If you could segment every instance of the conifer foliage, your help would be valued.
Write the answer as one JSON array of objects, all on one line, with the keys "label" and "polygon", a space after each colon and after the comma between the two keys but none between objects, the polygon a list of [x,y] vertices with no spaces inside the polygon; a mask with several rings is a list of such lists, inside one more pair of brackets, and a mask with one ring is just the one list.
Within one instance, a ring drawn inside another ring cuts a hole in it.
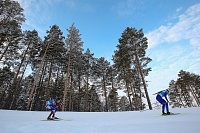
[{"label": "conifer foliage", "polygon": [[[39,36],[37,30],[27,31],[29,30],[22,31],[21,26],[25,19],[23,11],[18,2],[11,0],[1,0],[0,3],[0,109],[36,110],[46,110],[45,105],[46,101],[53,98],[62,98],[61,105],[57,110],[68,111],[83,111],[87,112],[104,111],[123,111],[142,110],[147,107],[145,103],[149,104],[147,108],[152,109],[147,89],[148,85],[145,79],[151,70],[147,64],[153,60],[145,55],[148,47],[147,39],[144,35],[142,29],[138,30],[134,28],[127,27],[124,31],[119,39],[119,43],[113,55],[113,62],[108,61],[105,57],[96,58],[94,53],[91,52],[89,48],[85,50],[83,48],[83,43],[79,29],[73,24],[67,30],[66,37],[58,25],[53,25],[46,31],[46,35],[43,40]],[[185,106],[200,106],[200,79],[198,75],[183,71],[180,71],[178,81],[171,81],[170,85],[171,93],[170,98],[172,105],[180,107]],[[121,94],[122,91],[126,93]]]},{"label": "conifer foliage", "polygon": [[114,65],[117,70],[119,74],[119,80],[123,80],[124,84],[125,82],[126,91],[128,95],[129,100],[131,109],[133,109],[133,108],[137,110],[142,109],[143,105],[142,97],[144,96],[142,90],[143,89],[145,93],[145,97],[146,97],[149,108],[150,109],[152,109],[151,103],[149,97],[147,89],[147,85],[145,79],[145,75],[146,77],[151,69],[152,68],[146,68],[148,63],[152,60],[150,58],[145,56],[147,47],[148,47],[147,39],[144,35],[142,29],[138,30],[138,31],[134,28],[129,28],[128,26],[122,34],[121,38],[119,38],[119,44],[117,45],[117,49],[115,52],[114,50],[115,54],[113,57]]},{"label": "conifer foliage", "polygon": [[196,74],[181,70],[178,75],[178,79],[176,81],[172,80],[170,83],[169,87],[170,91],[170,99],[172,107],[189,107],[200,106],[200,76]]},{"label": "conifer foliage", "polygon": [[0,1],[0,45],[1,49],[0,60],[1,61],[7,62],[11,60],[17,59],[19,45],[19,41],[21,40],[22,31],[21,30],[21,25],[25,20],[25,18],[23,14],[23,8],[21,8],[18,2],[10,0],[4,0]]}]

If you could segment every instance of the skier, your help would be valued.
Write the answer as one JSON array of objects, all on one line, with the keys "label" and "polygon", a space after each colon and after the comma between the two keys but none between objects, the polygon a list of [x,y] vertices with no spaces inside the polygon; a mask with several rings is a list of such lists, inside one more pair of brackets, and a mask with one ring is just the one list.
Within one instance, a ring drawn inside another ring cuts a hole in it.
[{"label": "skier", "polygon": [[58,107],[60,102],[60,98],[56,98],[58,99],[52,99],[46,102],[46,108],[50,110],[51,110],[51,111],[48,117],[47,116],[47,120],[52,120],[57,119],[59,118],[55,117],[56,110]]},{"label": "skier", "polygon": [[[168,104],[169,100],[168,102],[167,95],[169,94],[169,90],[168,89],[157,93],[156,100],[160,103],[162,104],[162,115],[170,115]],[[167,113],[165,113],[165,106],[166,108]],[[165,97],[166,101],[162,98],[163,97]]]}]

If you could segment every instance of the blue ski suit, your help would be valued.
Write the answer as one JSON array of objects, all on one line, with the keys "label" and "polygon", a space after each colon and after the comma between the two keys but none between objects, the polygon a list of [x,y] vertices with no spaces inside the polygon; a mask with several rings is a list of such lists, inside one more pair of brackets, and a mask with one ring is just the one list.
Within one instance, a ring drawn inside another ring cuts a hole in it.
[{"label": "blue ski suit", "polygon": [[[162,104],[162,110],[163,114],[165,110],[165,106],[168,113],[169,112],[168,101],[167,97],[168,93],[168,91],[162,91],[158,93],[156,97],[156,100],[160,103]],[[162,98],[163,97],[165,97],[166,101]]]}]

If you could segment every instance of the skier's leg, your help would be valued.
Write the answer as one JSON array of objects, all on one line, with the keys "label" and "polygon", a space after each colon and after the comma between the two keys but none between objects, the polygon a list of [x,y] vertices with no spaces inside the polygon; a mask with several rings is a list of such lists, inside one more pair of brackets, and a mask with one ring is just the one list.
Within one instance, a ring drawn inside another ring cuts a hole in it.
[{"label": "skier's leg", "polygon": [[162,104],[162,114],[165,114],[165,104]]},{"label": "skier's leg", "polygon": [[54,112],[52,111],[51,111],[47,119],[49,120],[53,119],[50,117],[52,116]]},{"label": "skier's leg", "polygon": [[47,118],[49,121],[51,118],[51,116],[53,113],[51,109],[51,106],[47,105],[46,104],[46,108],[50,110],[51,111],[48,117]]},{"label": "skier's leg", "polygon": [[156,98],[157,101],[162,104],[162,114],[167,114],[163,111],[165,111],[165,105],[167,102],[159,95],[157,95]]},{"label": "skier's leg", "polygon": [[166,104],[166,108],[168,116],[170,114],[169,110],[169,106],[167,102]]},{"label": "skier's leg", "polygon": [[52,106],[48,107],[50,108],[51,112],[49,116],[47,117],[50,119],[52,119],[51,116],[53,117],[55,114],[55,108]]},{"label": "skier's leg", "polygon": [[157,101],[162,104],[166,102],[160,95],[157,95],[156,98]]},{"label": "skier's leg", "polygon": [[56,109],[55,112],[52,117],[55,119],[59,119],[59,118],[55,116],[56,112]]},{"label": "skier's leg", "polygon": [[54,119],[58,119],[56,116],[55,118],[56,108],[52,107],[53,114],[52,117]]},{"label": "skier's leg", "polygon": [[166,102],[166,109],[168,113],[169,111],[168,102],[167,104]]}]

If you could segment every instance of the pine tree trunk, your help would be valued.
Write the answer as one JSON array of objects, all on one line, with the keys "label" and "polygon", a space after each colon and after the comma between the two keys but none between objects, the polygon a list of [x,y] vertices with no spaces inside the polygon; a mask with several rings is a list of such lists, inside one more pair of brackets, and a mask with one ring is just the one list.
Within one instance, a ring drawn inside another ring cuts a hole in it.
[{"label": "pine tree trunk", "polygon": [[73,94],[72,87],[72,76],[70,76],[70,85],[69,89],[70,87],[69,98],[69,111],[71,111],[72,107],[72,92]]},{"label": "pine tree trunk", "polygon": [[127,81],[125,81],[126,86],[128,94],[129,102],[131,110],[132,112],[133,110],[132,103],[130,95],[130,93]]},{"label": "pine tree trunk", "polygon": [[40,89],[41,88],[42,89],[38,92],[41,93],[38,95],[42,97],[42,101],[44,102],[40,102],[40,107],[41,105],[43,111],[44,110],[46,109],[45,106],[44,107],[46,101],[45,100],[45,96],[44,98],[45,92],[45,88],[44,90],[45,86],[44,88],[45,84],[44,86],[45,79],[44,81],[45,77],[45,73],[47,68],[47,63],[44,62],[44,65],[42,70],[42,74],[39,81],[42,81],[38,83],[40,84],[38,85]]},{"label": "pine tree trunk", "polygon": [[190,99],[191,96],[189,94],[189,99],[188,96],[189,92],[186,90],[188,90],[187,86],[183,86],[185,87],[181,86],[181,92],[182,94],[181,95],[183,96],[185,104],[186,104],[186,107],[192,107]]},{"label": "pine tree trunk", "polygon": [[[135,87],[134,89],[132,83],[130,83],[132,95],[133,96],[133,100],[135,104],[134,103],[135,107],[135,110],[138,110],[138,103],[136,95],[136,92]],[[133,90],[134,90],[134,91],[133,92]]]},{"label": "pine tree trunk", "polygon": [[10,45],[8,44],[5,49],[0,58],[0,62],[1,61],[8,49]]},{"label": "pine tree trunk", "polygon": [[80,78],[80,74],[79,76],[78,85],[79,83],[78,88],[78,113],[80,111],[80,107],[81,95],[81,90],[80,83],[81,85],[80,81],[81,83]]},{"label": "pine tree trunk", "polygon": [[35,93],[36,95],[35,94],[35,99],[36,99],[40,101],[35,101],[33,104],[33,108],[35,111],[36,106],[42,103],[42,107],[40,106],[39,110],[43,110],[44,103],[42,101],[41,103],[41,98],[39,99],[40,93],[41,95],[42,87],[42,86],[44,74],[46,70],[46,63],[44,63],[42,69],[42,75],[41,73],[38,85],[38,88]]},{"label": "pine tree trunk", "polygon": [[108,112],[108,104],[107,95],[106,86],[106,82],[104,76],[103,77],[103,83],[104,93],[106,105],[105,104],[106,108],[106,112]]},{"label": "pine tree trunk", "polygon": [[[185,106],[180,96],[181,95],[178,95],[179,100],[182,104],[184,106],[185,108]],[[178,85],[177,89],[177,91],[179,87]],[[179,94],[178,92],[176,93]]]},{"label": "pine tree trunk", "polygon": [[17,87],[20,87],[22,82],[22,80],[24,76],[26,69],[29,63],[29,61],[27,61],[25,68],[19,81],[17,85]]},{"label": "pine tree trunk", "polygon": [[142,79],[143,84],[145,93],[147,100],[148,105],[150,110],[152,110],[152,107],[150,99],[148,93],[145,80],[144,77],[141,67],[137,53],[135,53],[136,61],[139,68],[140,75]]},{"label": "pine tree trunk", "polygon": [[196,102],[198,106],[200,106],[200,102],[193,89],[190,84],[189,87]]},{"label": "pine tree trunk", "polygon": [[15,92],[14,90],[12,101],[10,107],[10,109],[13,109],[13,105],[15,101],[16,94],[18,93],[20,86],[21,88],[21,83],[25,73],[27,67],[29,63],[28,60],[25,67],[25,68],[19,81],[18,80],[18,84],[17,82],[15,86]]},{"label": "pine tree trunk", "polygon": [[187,107],[191,107],[191,105],[187,103],[191,103],[190,102],[188,99],[188,98],[186,94],[188,94],[183,92],[185,91],[186,93],[186,88],[181,88],[182,92],[182,95],[183,97]]},{"label": "pine tree trunk", "polygon": [[[56,79],[57,79],[55,82],[55,88],[59,87],[60,86],[59,81],[60,68],[58,67]],[[53,93],[54,97],[59,97],[60,99],[60,95],[57,94],[57,91],[54,95]]]},{"label": "pine tree trunk", "polygon": [[[115,100],[114,102],[114,106],[115,112],[118,111],[117,106]],[[112,90],[116,90],[114,88],[114,83],[112,78]],[[114,91],[114,99],[117,99],[117,97]]]},{"label": "pine tree trunk", "polygon": [[140,102],[141,100],[140,105],[140,110],[143,110],[143,107],[142,96],[141,86],[139,86],[140,96]]},{"label": "pine tree trunk", "polygon": [[11,88],[13,88],[13,93],[11,93],[11,99],[8,100],[12,102],[11,103],[9,109],[13,108],[12,107],[13,102],[15,98],[16,92],[17,94],[18,87],[15,85],[17,84],[16,81],[18,76],[23,63],[24,63],[25,58],[26,56],[31,43],[31,41],[30,41],[27,48],[24,53],[23,56],[23,57],[19,66],[17,70],[17,72],[13,80],[13,83]]},{"label": "pine tree trunk", "polygon": [[[49,86],[51,79],[52,72],[53,62],[51,61],[49,73],[48,81],[47,85],[45,89],[45,100],[49,100]],[[51,60],[53,60],[52,58]]]},{"label": "pine tree trunk", "polygon": [[68,83],[68,79],[70,67],[70,62],[72,51],[72,45],[70,45],[70,51],[68,59],[68,65],[67,69],[66,78],[65,87],[63,93],[63,98],[62,111],[64,111],[65,107],[66,102],[65,104],[67,91]]},{"label": "pine tree trunk", "polygon": [[86,86],[85,100],[85,106],[84,111],[87,112],[88,110],[88,83],[89,85],[88,81],[88,77],[89,77],[87,72]]},{"label": "pine tree trunk", "polygon": [[29,96],[27,107],[27,110],[31,110],[30,106],[32,101],[34,91],[35,91],[36,86],[40,71],[42,67],[42,65],[44,62],[45,57],[49,46],[49,42],[47,46],[44,54],[41,62],[36,74],[36,77],[35,77],[33,85],[30,93]]}]

